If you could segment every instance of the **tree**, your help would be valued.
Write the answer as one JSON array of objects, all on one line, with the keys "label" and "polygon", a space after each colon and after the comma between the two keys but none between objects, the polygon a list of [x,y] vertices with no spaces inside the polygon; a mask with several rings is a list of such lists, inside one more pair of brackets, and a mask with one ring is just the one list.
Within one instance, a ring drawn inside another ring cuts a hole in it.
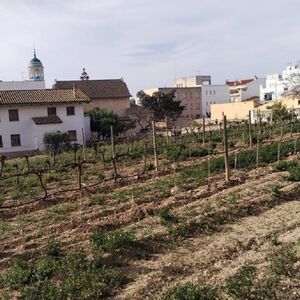
[{"label": "tree", "polygon": [[157,120],[169,119],[170,120],[176,120],[181,114],[184,108],[185,107],[181,105],[181,101],[177,101],[176,98],[175,89],[168,93],[156,92],[151,96],[146,94],[142,91],[138,92],[137,95],[140,99],[142,106],[147,108],[154,112],[154,118]]},{"label": "tree", "polygon": [[300,97],[300,71],[299,66],[296,66],[295,72],[291,73],[285,81],[285,87],[286,91],[284,94],[288,96],[299,97]]},{"label": "tree", "polygon": [[71,149],[70,148],[70,138],[68,133],[64,132],[57,131],[55,132],[51,132],[45,133],[44,138],[43,136],[43,141],[45,145],[46,151],[48,151],[53,155],[54,165],[56,161],[56,154],[57,154],[63,151]]},{"label": "tree", "polygon": [[273,121],[276,122],[283,122],[283,121],[291,119],[291,115],[288,111],[285,105],[282,104],[282,102],[278,102],[280,101],[276,102],[272,105],[273,106],[267,107],[272,110],[273,117]]},{"label": "tree", "polygon": [[114,134],[117,134],[122,133],[127,131],[128,129],[133,128],[134,124],[130,123],[126,124],[119,121],[118,115],[111,111],[107,111],[99,108],[95,108],[90,110],[86,113],[89,115],[91,124],[91,130],[97,132],[99,136],[106,137],[110,137],[110,126],[114,126]]}]

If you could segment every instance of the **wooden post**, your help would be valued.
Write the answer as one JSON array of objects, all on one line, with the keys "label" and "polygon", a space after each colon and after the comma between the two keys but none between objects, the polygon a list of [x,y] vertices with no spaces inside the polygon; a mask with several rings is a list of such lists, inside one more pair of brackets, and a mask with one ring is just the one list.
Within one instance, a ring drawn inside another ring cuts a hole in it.
[{"label": "wooden post", "polygon": [[157,150],[156,133],[155,121],[152,121],[152,125],[153,137],[153,144],[154,158],[154,162],[155,170],[158,171],[158,161]]},{"label": "wooden post", "polygon": [[114,176],[114,180],[116,183],[117,176],[116,159],[115,146],[114,135],[113,126],[110,126],[111,136],[111,141],[112,157],[113,168]]},{"label": "wooden post", "polygon": [[202,121],[203,136],[203,148],[205,145],[205,118],[203,115],[203,121],[202,119],[203,123]]},{"label": "wooden post", "polygon": [[207,176],[208,192],[210,189],[210,175],[211,177],[210,172],[210,163],[211,147],[211,139],[212,135],[211,134],[211,130],[210,132],[208,146],[208,152],[207,165],[208,171]]},{"label": "wooden post", "polygon": [[169,143],[169,139],[168,124],[168,118],[169,117],[165,116],[165,120],[166,132],[166,141],[167,145]]},{"label": "wooden post", "polygon": [[249,111],[248,121],[249,123],[249,145],[251,149],[252,147],[252,133],[251,118],[251,111]]},{"label": "wooden post", "polygon": [[230,176],[229,163],[228,146],[227,128],[227,124],[226,115],[223,115],[223,134],[224,150],[224,154],[225,172],[226,177],[225,179],[227,183],[230,181]]},{"label": "wooden post", "polygon": [[84,129],[82,128],[81,132],[82,136],[82,140],[83,150],[83,158],[85,162],[86,159],[86,155],[85,140]]},{"label": "wooden post", "polygon": [[283,137],[283,127],[281,127],[281,132],[280,139],[278,143],[278,163],[280,161],[281,155],[281,145]]},{"label": "wooden post", "polygon": [[257,138],[256,151],[256,168],[260,167],[259,166],[259,137],[257,134]]},{"label": "wooden post", "polygon": [[273,110],[271,110],[270,125],[270,139],[272,139],[273,135]]},{"label": "wooden post", "polygon": [[82,188],[82,164],[78,158],[77,166],[78,170],[78,187],[80,191]]},{"label": "wooden post", "polygon": [[14,166],[15,166],[16,174],[17,174],[16,178],[16,182],[18,186],[20,185],[19,172],[19,166],[17,162]]},{"label": "wooden post", "polygon": [[262,124],[261,119],[260,109],[258,109],[257,117],[258,119],[258,133],[261,134],[261,122]]},{"label": "wooden post", "polygon": [[293,129],[294,115],[294,107],[292,107],[292,113],[291,124],[290,133],[290,137],[292,137],[293,133]]},{"label": "wooden post", "polygon": [[237,167],[237,151],[234,151],[234,168],[236,171]]}]

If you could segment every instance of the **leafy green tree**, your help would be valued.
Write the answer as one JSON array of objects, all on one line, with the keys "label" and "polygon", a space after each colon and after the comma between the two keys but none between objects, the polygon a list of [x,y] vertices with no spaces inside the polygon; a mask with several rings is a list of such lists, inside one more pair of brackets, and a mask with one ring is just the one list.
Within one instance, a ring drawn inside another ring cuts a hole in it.
[{"label": "leafy green tree", "polygon": [[128,123],[128,124],[120,122],[118,115],[111,111],[107,111],[99,108],[95,108],[90,110],[86,113],[89,115],[91,124],[91,130],[94,131],[98,132],[98,136],[109,137],[110,135],[110,126],[113,126],[114,130],[114,134],[116,134],[117,135],[126,131],[129,129],[134,127],[134,123]]},{"label": "leafy green tree", "polygon": [[273,117],[273,121],[276,122],[281,122],[292,119],[291,118],[291,113],[289,112],[288,111],[285,105],[282,104],[282,102],[276,102],[271,106],[268,108],[272,110]]},{"label": "leafy green tree", "polygon": [[154,116],[156,120],[162,120],[166,118],[170,120],[176,120],[181,114],[184,108],[185,107],[181,105],[181,101],[176,100],[175,89],[168,93],[156,92],[151,96],[146,94],[142,91],[138,92],[137,95],[140,99],[142,106],[147,108],[154,112]]},{"label": "leafy green tree", "polygon": [[68,133],[64,132],[57,131],[55,132],[51,132],[45,133],[45,134],[43,138],[43,143],[44,141],[46,151],[50,152],[53,156],[54,164],[55,164],[57,154],[63,151],[70,149],[70,138]]}]

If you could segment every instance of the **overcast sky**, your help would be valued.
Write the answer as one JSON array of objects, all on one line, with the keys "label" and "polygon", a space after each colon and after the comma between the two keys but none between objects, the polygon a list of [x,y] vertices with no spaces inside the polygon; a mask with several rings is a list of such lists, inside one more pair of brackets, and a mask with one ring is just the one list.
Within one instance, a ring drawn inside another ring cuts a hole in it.
[{"label": "overcast sky", "polygon": [[227,79],[239,79],[281,71],[290,62],[297,62],[300,58],[300,0],[254,0],[250,1],[240,0],[66,0],[0,0],[0,80],[21,80],[22,76],[27,77],[27,65],[33,54],[33,42],[36,47],[38,56],[44,64],[46,83],[49,88],[55,79],[79,79],[82,67],[85,67],[91,79],[124,78],[133,96],[139,89],[161,86],[170,86],[174,78],[199,74],[212,75],[214,83],[222,83]]}]

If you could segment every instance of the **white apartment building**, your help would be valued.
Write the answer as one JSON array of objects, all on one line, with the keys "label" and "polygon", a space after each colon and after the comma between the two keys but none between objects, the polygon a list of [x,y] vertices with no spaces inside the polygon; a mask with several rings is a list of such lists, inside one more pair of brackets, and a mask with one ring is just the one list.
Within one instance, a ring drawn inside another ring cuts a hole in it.
[{"label": "white apartment building", "polygon": [[286,69],[280,74],[271,74],[267,75],[266,80],[266,85],[260,87],[260,102],[266,102],[280,99],[285,96],[293,85],[293,77],[297,76],[300,84],[300,66],[291,64],[286,67]]},{"label": "white apartment building", "polygon": [[59,90],[41,89],[43,90],[0,91],[0,154],[24,153],[42,150],[44,149],[43,136],[48,132],[60,131],[69,133],[70,141],[83,144],[82,131],[89,135],[89,122],[85,121],[83,104],[89,101],[86,95],[79,90]]},{"label": "white apartment building", "polygon": [[261,86],[265,86],[266,80],[265,78],[260,78],[254,77],[256,78],[242,80],[230,81],[226,81],[226,85],[229,87],[230,95],[230,102],[239,102],[250,99],[251,98],[259,98],[260,96],[260,90]]},{"label": "white apartment building", "polygon": [[209,75],[198,75],[196,76],[192,76],[184,77],[176,79],[174,83],[176,87],[195,87],[205,85],[211,85],[211,76]]}]

